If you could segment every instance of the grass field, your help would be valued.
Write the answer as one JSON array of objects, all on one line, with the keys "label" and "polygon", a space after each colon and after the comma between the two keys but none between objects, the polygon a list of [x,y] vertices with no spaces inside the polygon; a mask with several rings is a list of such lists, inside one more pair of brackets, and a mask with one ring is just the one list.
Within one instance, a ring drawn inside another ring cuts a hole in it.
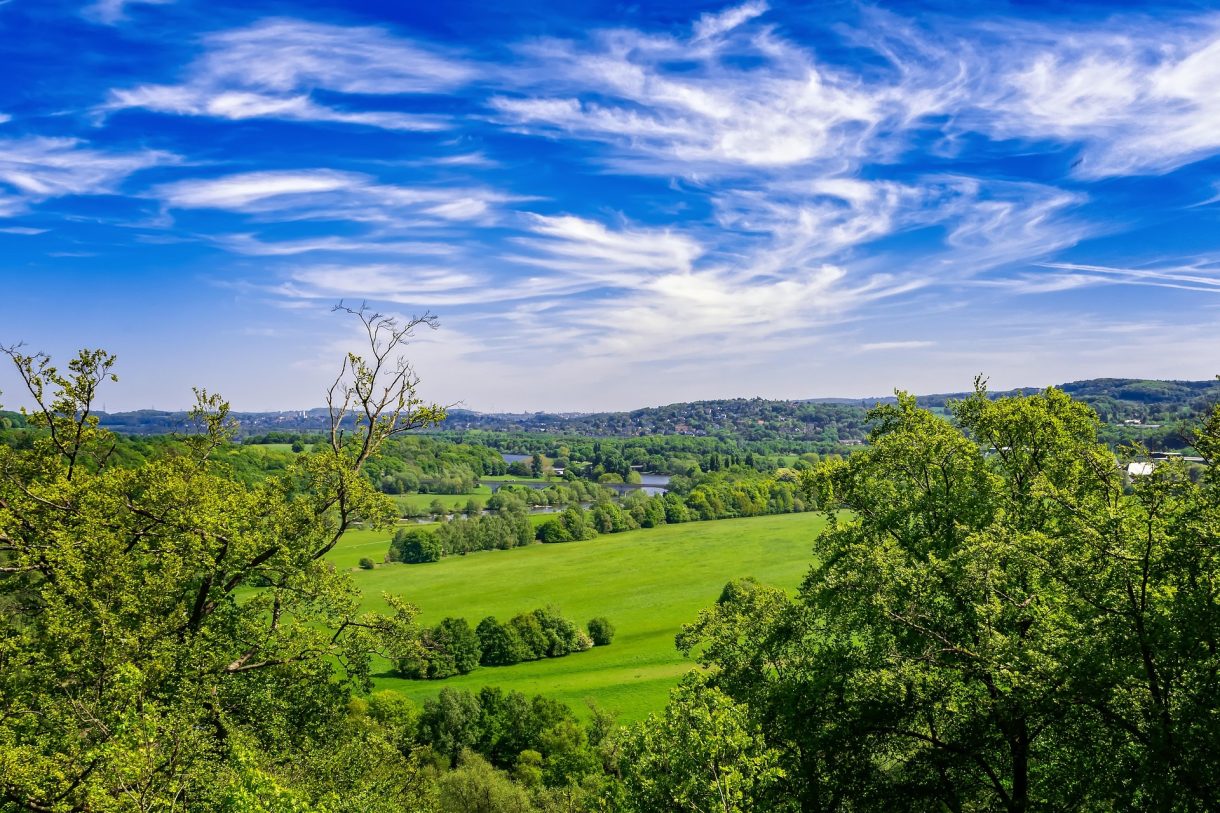
[{"label": "grass field", "polygon": [[[473,625],[488,614],[503,619],[551,603],[580,625],[595,615],[606,615],[618,629],[614,644],[563,658],[485,669],[444,681],[407,681],[387,674],[377,677],[378,688],[393,688],[420,702],[444,686],[474,689],[487,685],[556,697],[582,712],[585,698],[592,697],[626,721],[639,719],[662,706],[672,685],[693,665],[674,650],[673,636],[703,608],[713,604],[725,582],[734,577],[753,576],[764,582],[794,590],[811,564],[810,544],[825,521],[816,514],[794,514],[742,519],[691,523],[603,536],[593,541],[484,552],[425,565],[390,565],[353,573],[367,609],[381,609],[383,592],[401,595],[420,608],[422,623],[433,623],[448,615],[465,617]],[[390,534],[354,530],[330,556],[339,567],[354,567],[363,555],[380,562]]]}]

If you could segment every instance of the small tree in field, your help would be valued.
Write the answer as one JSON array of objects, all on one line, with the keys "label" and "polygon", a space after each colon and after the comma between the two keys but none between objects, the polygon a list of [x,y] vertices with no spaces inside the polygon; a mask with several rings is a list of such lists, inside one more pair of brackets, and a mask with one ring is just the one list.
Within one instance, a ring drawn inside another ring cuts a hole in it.
[{"label": "small tree in field", "polygon": [[595,617],[588,622],[587,627],[590,638],[595,646],[602,646],[609,645],[612,641],[615,634],[615,629],[611,622],[605,617]]}]

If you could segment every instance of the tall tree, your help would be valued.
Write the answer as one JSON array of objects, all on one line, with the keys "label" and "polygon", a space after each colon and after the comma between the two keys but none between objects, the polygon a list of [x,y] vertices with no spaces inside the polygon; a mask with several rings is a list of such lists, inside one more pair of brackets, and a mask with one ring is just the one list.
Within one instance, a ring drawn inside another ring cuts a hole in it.
[{"label": "tall tree", "polygon": [[[1167,463],[1129,489],[1114,454],[1097,442],[1097,416],[1056,389],[1025,397],[993,399],[982,389],[952,407],[953,423],[918,408],[908,395],[874,411],[870,445],[846,460],[824,464],[805,481],[822,505],[836,507],[814,549],[818,559],[795,600],[756,585],[739,584],[679,638],[684,649],[699,647],[714,684],[751,710],[783,757],[788,792],[805,810],[878,809],[1214,809],[1219,805],[1215,740],[1220,735],[1217,576],[1220,500],[1213,474],[1196,486],[1179,466]],[[1220,437],[1220,416],[1212,416],[1200,437]]]},{"label": "tall tree", "polygon": [[331,417],[327,442],[296,458],[288,472],[249,487],[235,480],[213,454],[234,436],[227,402],[201,389],[194,414],[201,428],[180,454],[168,454],[133,469],[113,465],[114,438],[100,429],[92,408],[100,385],[113,378],[114,357],[101,351],[83,351],[61,372],[47,357],[5,348],[36,405],[29,419],[38,434],[28,450],[0,446],[0,730],[0,809],[104,811],[159,808],[219,809],[268,769],[295,743],[326,742],[352,686],[367,687],[373,653],[392,655],[415,645],[414,608],[395,600],[390,615],[359,614],[351,583],[323,559],[355,521],[382,527],[394,520],[394,507],[360,471],[388,437],[442,420],[445,411],[416,397],[417,377],[399,352],[417,326],[436,326],[430,315],[401,324],[390,316],[339,306],[364,328],[369,354],[349,354],[327,394]]}]

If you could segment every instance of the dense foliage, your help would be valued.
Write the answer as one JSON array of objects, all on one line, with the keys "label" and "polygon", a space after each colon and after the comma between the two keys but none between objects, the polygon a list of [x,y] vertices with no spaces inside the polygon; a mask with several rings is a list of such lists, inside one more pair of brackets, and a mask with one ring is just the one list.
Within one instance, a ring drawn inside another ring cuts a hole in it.
[{"label": "dense foliage", "polygon": [[[465,619],[449,617],[444,619],[431,629],[423,630],[420,639],[421,645],[399,660],[396,668],[401,676],[412,679],[439,679],[470,672],[477,666],[507,666],[524,661],[561,657],[591,648],[595,643],[609,644],[614,630],[605,619],[595,619],[599,640],[595,640],[553,608],[548,607],[517,615],[502,625],[492,616],[483,619],[474,630]],[[590,632],[595,628],[591,621]]]},{"label": "dense foliage", "polygon": [[[825,503],[845,507],[814,546],[818,560],[797,597],[746,581],[729,585],[719,603],[680,635],[679,644],[709,667],[705,680],[746,715],[726,732],[737,738],[760,732],[768,752],[742,750],[741,767],[754,777],[742,809],[847,810],[1215,809],[1220,803],[1220,759],[1213,745],[1220,736],[1220,605],[1217,580],[1220,533],[1220,480],[1213,469],[1197,484],[1174,462],[1130,484],[1110,451],[1097,442],[1097,416],[1060,391],[992,401],[982,392],[953,406],[954,424],[919,408],[911,397],[876,410],[870,448],[808,478]],[[1209,460],[1220,450],[1220,409],[1194,440]],[[693,717],[690,726],[715,725]]]},{"label": "dense foliage", "polygon": [[[358,613],[358,596],[323,558],[353,521],[382,525],[393,518],[392,506],[360,474],[369,454],[395,433],[437,421],[442,410],[417,401],[410,369],[390,356],[411,329],[360,310],[372,340],[369,360],[351,355],[330,393],[336,417],[355,408],[367,417],[353,432],[337,429],[318,453],[299,456],[288,472],[247,486],[214,454],[230,437],[227,403],[199,392],[200,433],[169,454],[130,467],[111,464],[117,445],[91,412],[98,387],[112,379],[113,355],[84,350],[61,372],[46,357],[5,349],[36,405],[27,444],[0,445],[0,810],[247,809],[244,799],[275,799],[279,781],[317,760],[381,747],[358,737],[321,752],[315,747],[343,727],[342,704],[351,691],[367,687],[374,654],[391,655],[416,646],[413,608],[395,601],[390,616]],[[393,791],[364,808],[398,807],[410,793]],[[375,758],[386,768],[407,770],[406,758],[396,752]],[[334,776],[331,789],[354,777]]]}]

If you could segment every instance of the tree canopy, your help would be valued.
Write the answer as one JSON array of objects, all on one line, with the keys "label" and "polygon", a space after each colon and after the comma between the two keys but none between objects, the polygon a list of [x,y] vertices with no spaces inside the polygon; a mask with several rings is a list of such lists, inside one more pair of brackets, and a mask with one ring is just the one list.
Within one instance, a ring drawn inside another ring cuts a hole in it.
[{"label": "tree canopy", "polygon": [[[830,512],[831,527],[815,542],[816,561],[797,598],[747,581],[729,586],[720,602],[680,635],[678,644],[711,668],[708,683],[751,711],[780,757],[785,799],[802,811],[847,810],[1215,809],[1220,802],[1215,744],[1220,736],[1217,573],[1220,533],[1220,481],[1213,470],[1200,484],[1191,482],[1180,465],[1168,463],[1130,485],[1109,450],[1097,442],[1097,415],[1059,391],[993,400],[982,390],[951,406],[953,423],[918,407],[907,395],[875,410],[869,448],[807,475],[806,486]],[[1211,454],[1220,447],[1219,410],[1201,430],[1197,444]]]},{"label": "tree canopy", "polygon": [[[233,437],[228,404],[216,395],[197,390],[197,432],[185,446],[135,468],[110,465],[115,442],[93,413],[98,388],[114,378],[115,357],[102,351],[83,350],[62,372],[47,357],[5,348],[36,404],[27,420],[38,432],[30,447],[0,449],[0,809],[51,810],[242,809],[242,798],[275,798],[273,771],[296,748],[295,767],[361,749],[378,752],[374,764],[407,770],[403,755],[356,736],[314,754],[312,744],[333,741],[350,689],[369,686],[370,658],[418,646],[413,607],[392,599],[389,615],[359,614],[357,592],[323,558],[354,522],[383,526],[394,518],[394,507],[361,472],[387,438],[439,421],[444,409],[418,400],[414,372],[397,354],[416,326],[433,323],[429,316],[402,324],[378,314],[347,308],[368,334],[368,355],[349,355],[328,392],[331,420],[328,438],[312,454],[300,454],[285,473],[248,486],[234,478],[213,454]],[[400,783],[374,803],[353,789],[347,809],[399,809],[411,793]],[[372,776],[338,772],[340,777],[376,785]]]}]

